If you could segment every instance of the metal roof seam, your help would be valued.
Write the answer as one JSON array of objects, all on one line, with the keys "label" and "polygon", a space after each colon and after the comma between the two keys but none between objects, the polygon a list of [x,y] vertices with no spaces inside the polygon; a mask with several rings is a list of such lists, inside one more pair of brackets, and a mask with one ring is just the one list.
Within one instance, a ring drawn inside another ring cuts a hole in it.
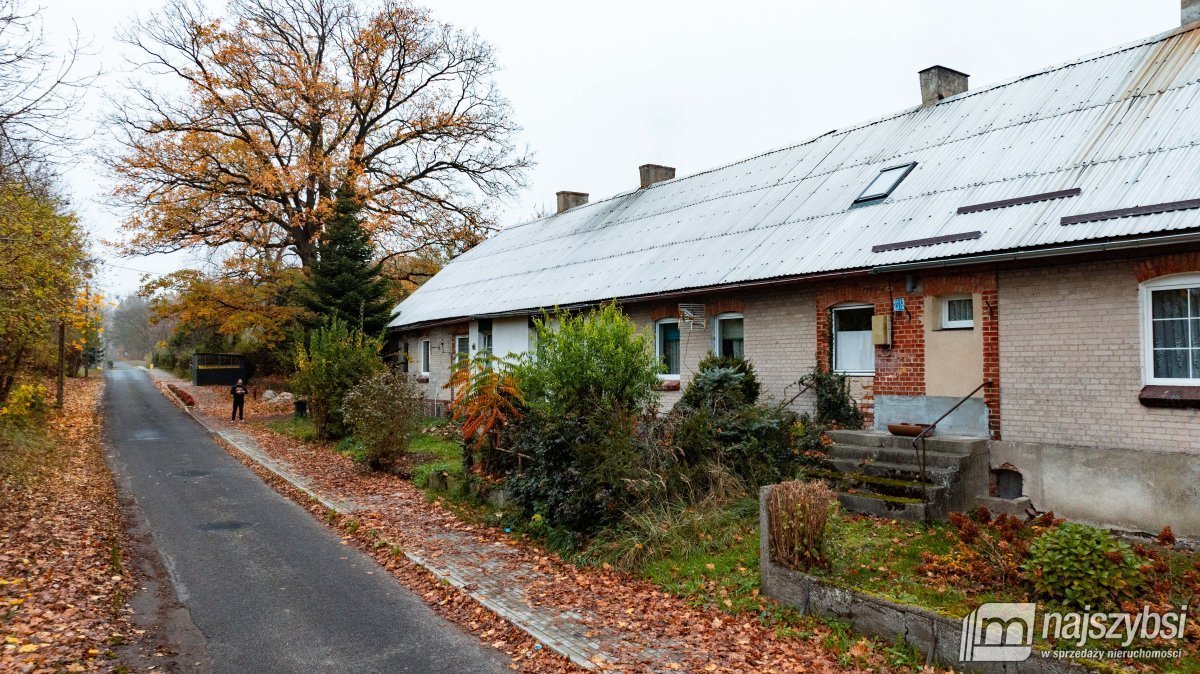
[{"label": "metal roof seam", "polygon": [[[881,268],[1044,247],[1070,247],[1074,242],[1145,236],[1192,227],[1195,213],[1164,213],[1060,227],[1055,225],[1070,212],[1102,212],[1138,204],[1164,203],[1194,197],[1195,168],[1200,162],[1200,55],[1200,29],[1194,26],[954,98],[926,109],[914,109],[704,172],[614,197],[578,210],[507,229],[454,261],[402,303],[398,326],[446,317],[503,312],[521,307],[588,302],[596,297],[656,296],[683,288],[729,287],[871,266]],[[1050,194],[1067,188],[1080,188],[1081,196],[971,214],[970,228],[982,232],[979,238],[870,254],[871,244],[953,236],[960,206],[1010,200],[1013,194]],[[848,208],[872,168],[905,158],[921,163],[891,198],[864,208]]]}]

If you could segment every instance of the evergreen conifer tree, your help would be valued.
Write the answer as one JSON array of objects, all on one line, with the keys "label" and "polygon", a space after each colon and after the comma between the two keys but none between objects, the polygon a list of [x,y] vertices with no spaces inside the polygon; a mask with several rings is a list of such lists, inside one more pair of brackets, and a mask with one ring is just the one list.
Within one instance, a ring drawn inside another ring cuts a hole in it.
[{"label": "evergreen conifer tree", "polygon": [[374,261],[374,250],[359,217],[363,202],[351,193],[340,193],[334,202],[333,213],[319,240],[317,260],[311,265],[310,275],[302,287],[300,297],[303,305],[317,314],[316,324],[329,317],[336,317],[372,336],[380,336],[391,319],[394,304],[389,281],[381,273],[382,263]]}]

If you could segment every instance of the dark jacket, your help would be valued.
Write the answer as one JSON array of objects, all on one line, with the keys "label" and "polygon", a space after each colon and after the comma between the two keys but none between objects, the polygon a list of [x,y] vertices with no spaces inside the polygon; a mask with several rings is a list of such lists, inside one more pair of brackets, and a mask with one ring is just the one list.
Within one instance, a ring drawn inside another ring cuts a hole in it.
[{"label": "dark jacket", "polygon": [[233,385],[230,391],[234,398],[238,400],[243,400],[247,392],[247,389],[245,385]]}]

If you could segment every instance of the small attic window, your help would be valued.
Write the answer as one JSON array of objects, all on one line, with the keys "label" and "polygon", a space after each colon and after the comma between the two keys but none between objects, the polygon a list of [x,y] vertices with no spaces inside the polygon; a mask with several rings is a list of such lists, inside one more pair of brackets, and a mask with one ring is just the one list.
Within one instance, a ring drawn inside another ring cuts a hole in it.
[{"label": "small attic window", "polygon": [[894,190],[916,166],[916,162],[883,169],[854,202],[854,204],[870,203],[882,200],[891,194]]}]

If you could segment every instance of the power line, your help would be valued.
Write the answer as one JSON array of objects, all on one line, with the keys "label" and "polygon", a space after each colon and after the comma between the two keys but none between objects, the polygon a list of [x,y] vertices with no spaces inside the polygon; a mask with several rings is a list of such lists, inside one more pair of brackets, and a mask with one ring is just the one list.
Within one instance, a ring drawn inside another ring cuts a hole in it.
[{"label": "power line", "polygon": [[133,268],[115,264],[102,259],[98,260],[98,262],[103,265],[117,269],[118,269],[156,276],[164,276],[168,275],[167,273],[151,271]]}]

